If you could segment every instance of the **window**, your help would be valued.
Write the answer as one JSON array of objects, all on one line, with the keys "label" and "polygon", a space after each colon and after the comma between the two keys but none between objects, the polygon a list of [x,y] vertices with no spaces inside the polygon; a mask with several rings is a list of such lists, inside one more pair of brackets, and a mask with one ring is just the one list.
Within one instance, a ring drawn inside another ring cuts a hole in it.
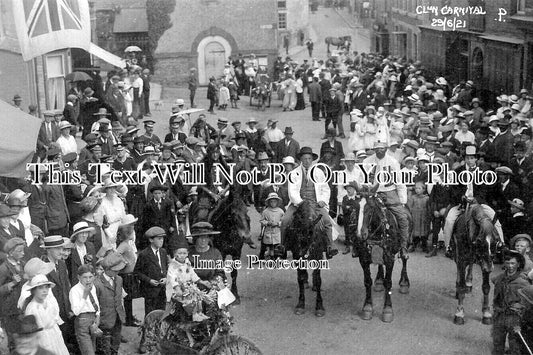
[{"label": "window", "polygon": [[517,13],[519,13],[524,14],[525,12],[526,4],[526,0],[517,0],[517,8],[516,6]]},{"label": "window", "polygon": [[286,9],[286,1],[278,1],[277,4],[278,9]]},{"label": "window", "polygon": [[281,12],[279,13],[278,14],[278,29],[286,29],[287,27],[287,13]]},{"label": "window", "polygon": [[47,109],[61,109],[65,103],[65,65],[64,57],[61,53],[60,55],[46,55],[46,83],[47,105]]}]

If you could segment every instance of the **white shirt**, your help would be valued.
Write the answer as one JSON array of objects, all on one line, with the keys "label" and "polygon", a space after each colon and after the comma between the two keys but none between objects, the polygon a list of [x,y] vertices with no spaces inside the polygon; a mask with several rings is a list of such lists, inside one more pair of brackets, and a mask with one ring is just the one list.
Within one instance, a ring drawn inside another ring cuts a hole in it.
[{"label": "white shirt", "polygon": [[269,143],[272,142],[277,142],[281,141],[284,137],[284,135],[282,131],[277,127],[273,129],[272,128],[268,128],[266,131],[266,137]]},{"label": "white shirt", "polygon": [[63,137],[65,136],[61,136],[57,139],[56,143],[60,146],[61,152],[63,156],[67,154],[72,152],[77,153],[77,144],[75,139],[72,135],[67,138]]},{"label": "white shirt", "polygon": [[78,282],[77,284],[72,287],[69,293],[69,298],[71,305],[72,312],[77,316],[82,313],[96,312],[97,315],[100,314],[100,307],[96,293],[96,287],[93,286],[90,292],[98,308],[97,312],[93,305],[89,295],[85,300],[83,297],[85,287]]},{"label": "white shirt", "polygon": [[75,245],[82,264],[85,264],[84,258],[87,253],[86,247],[85,244],[81,245],[81,246],[76,243]]}]

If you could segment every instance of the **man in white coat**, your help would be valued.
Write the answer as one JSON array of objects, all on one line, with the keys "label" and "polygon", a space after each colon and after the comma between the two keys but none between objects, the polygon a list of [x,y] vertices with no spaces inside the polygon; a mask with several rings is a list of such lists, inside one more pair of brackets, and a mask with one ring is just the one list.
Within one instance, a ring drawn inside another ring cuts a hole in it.
[{"label": "man in white coat", "polygon": [[[407,257],[407,244],[409,236],[409,226],[410,214],[405,206],[407,202],[407,186],[399,181],[395,181],[391,178],[391,182],[387,184],[380,184],[377,191],[387,208],[396,218],[400,232],[401,240],[401,255]],[[375,175],[382,171],[386,171],[392,174],[400,172],[400,164],[395,158],[385,153],[388,147],[386,143],[377,141],[374,145],[374,150],[375,154],[362,161],[366,171],[371,170],[372,163],[375,165]]]},{"label": "man in white coat", "polygon": [[328,259],[337,254],[338,250],[332,248],[332,227],[330,218],[327,210],[330,198],[330,189],[322,170],[317,167],[313,169],[313,162],[318,159],[318,155],[314,153],[310,147],[303,147],[297,155],[301,163],[298,167],[291,171],[288,183],[288,192],[290,203],[282,219],[281,223],[282,243],[285,239],[285,231],[291,223],[293,215],[299,205],[305,200],[316,202],[319,207],[318,211],[322,217],[320,222],[327,237],[327,243],[328,245],[326,255]]}]

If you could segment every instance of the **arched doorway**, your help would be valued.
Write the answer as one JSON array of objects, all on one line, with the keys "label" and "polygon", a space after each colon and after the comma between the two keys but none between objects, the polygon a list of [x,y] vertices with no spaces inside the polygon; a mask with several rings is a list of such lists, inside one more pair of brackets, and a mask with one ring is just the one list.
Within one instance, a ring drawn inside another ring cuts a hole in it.
[{"label": "arched doorway", "polygon": [[208,36],[201,40],[198,46],[198,67],[199,83],[202,85],[208,84],[210,76],[220,77],[223,74],[224,66],[228,58],[231,54],[231,47],[226,39],[220,36]]}]

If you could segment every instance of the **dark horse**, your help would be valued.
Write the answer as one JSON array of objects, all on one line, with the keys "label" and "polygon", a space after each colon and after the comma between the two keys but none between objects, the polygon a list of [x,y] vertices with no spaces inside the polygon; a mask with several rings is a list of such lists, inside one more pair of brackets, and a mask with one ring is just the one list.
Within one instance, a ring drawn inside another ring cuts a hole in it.
[{"label": "dark horse", "polygon": [[340,37],[327,37],[325,38],[325,42],[327,46],[327,52],[329,55],[330,51],[330,45],[333,45],[337,47],[337,50],[341,48],[347,49],[349,52],[349,50],[351,43],[351,36],[344,36]]},{"label": "dark horse", "polygon": [[[323,259],[323,255],[327,248],[323,236],[324,231],[321,228],[319,223],[321,216],[318,212],[318,203],[304,200],[298,207],[287,233],[284,242],[288,250],[292,250],[293,260],[314,260],[319,262]],[[297,268],[297,277],[299,289],[299,300],[295,310],[295,314],[300,315],[305,313],[305,291],[308,278],[308,273],[306,269]],[[316,292],[316,296],[315,315],[322,318],[325,314],[321,293],[321,281],[320,268],[315,268],[312,273],[313,281],[313,288]]]},{"label": "dark horse", "polygon": [[[248,208],[238,194],[231,191],[229,196],[220,200],[217,205],[209,214],[209,222],[213,225],[214,229],[222,233],[216,236],[213,241],[215,247],[221,252],[224,261],[227,256],[231,256],[233,260],[240,260],[245,237],[250,239],[250,219],[248,215]],[[232,269],[231,274],[232,283],[231,286],[231,291],[236,297],[234,304],[240,304],[240,298],[237,286],[237,279],[238,273],[236,269]]]},{"label": "dark horse", "polygon": [[[458,301],[457,310],[454,317],[454,323],[460,325],[464,325],[464,309],[463,305],[465,294],[471,292],[472,288],[472,271],[474,263],[480,265],[482,272],[482,290],[483,294],[482,319],[482,323],[488,325],[492,324],[492,316],[490,310],[489,300],[490,286],[490,276],[493,266],[490,249],[494,244],[493,240],[488,241],[484,238],[479,238],[479,226],[469,222],[469,217],[466,213],[462,213],[456,220],[453,231],[453,237],[451,241],[454,258],[457,268],[456,291],[456,297]],[[482,208],[479,204],[469,208]],[[469,232],[470,227],[475,229]]]},{"label": "dark horse", "polygon": [[[373,312],[372,289],[372,280],[370,266],[373,262],[378,264],[378,271],[375,282],[375,291],[383,291],[383,285],[386,292],[382,317],[382,322],[393,322],[393,312],[391,296],[392,276],[395,260],[395,256],[401,249],[401,239],[397,222],[393,214],[388,210],[380,197],[376,193],[378,185],[368,189],[356,189],[362,197],[360,204],[361,213],[354,211],[350,217],[349,223],[358,227],[357,235],[351,237],[359,237],[360,242],[353,245],[358,245],[359,260],[364,273],[364,281],[366,292],[365,302],[362,311],[362,319],[371,320]],[[409,292],[410,283],[407,272],[407,258],[402,258],[402,268],[400,282],[400,293],[404,294]]]}]

